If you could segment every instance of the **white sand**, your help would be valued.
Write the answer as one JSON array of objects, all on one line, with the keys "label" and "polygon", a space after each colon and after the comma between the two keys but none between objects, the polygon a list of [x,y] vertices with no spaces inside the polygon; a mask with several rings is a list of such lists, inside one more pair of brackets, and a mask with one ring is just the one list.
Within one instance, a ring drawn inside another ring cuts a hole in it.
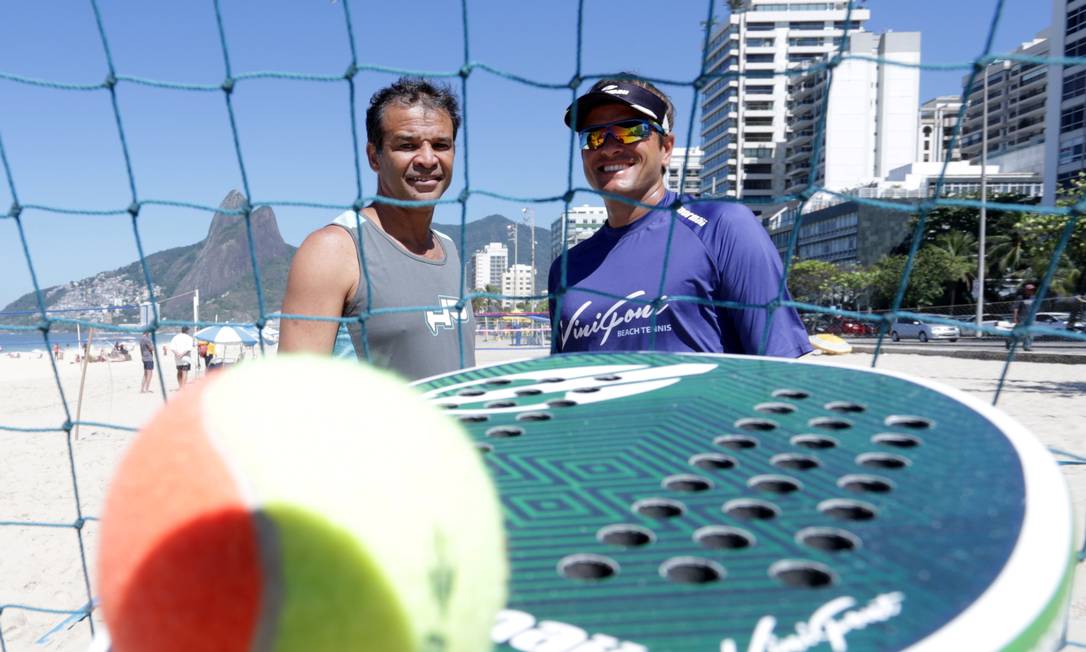
[{"label": "white sand", "polygon": [[[87,600],[76,529],[0,526],[0,604],[20,604],[58,609],[77,609]],[[72,523],[77,515],[65,432],[0,432],[0,520]],[[1020,421],[1048,445],[1086,456],[1086,365],[1014,363],[998,406]],[[8,358],[0,354],[0,426],[60,428],[66,419],[49,359]],[[139,394],[142,364],[137,361],[89,364],[81,419],[139,428],[164,402],[156,371],[152,394]],[[104,490],[112,469],[133,433],[110,428],[84,425],[72,446],[77,473],[79,496],[84,515],[100,515]],[[879,357],[879,368],[910,373],[948,384],[990,401],[1003,365],[998,362],[890,354]],[[40,644],[35,644],[67,616],[7,608],[0,618],[7,650],[85,650],[91,639],[86,622],[60,628]],[[1069,640],[1086,643],[1086,580],[1080,571],[1073,600]],[[58,363],[63,390],[74,419],[80,379],[80,366],[66,360]],[[1086,468],[1068,465],[1063,470],[1071,485],[1077,515],[1086,512]],[[92,520],[81,530],[93,584],[97,525]],[[854,354],[846,356],[817,358],[821,363],[870,366],[871,355]],[[539,354],[510,351],[479,351],[479,364]],[[166,389],[174,390],[173,364],[166,362]]]}]

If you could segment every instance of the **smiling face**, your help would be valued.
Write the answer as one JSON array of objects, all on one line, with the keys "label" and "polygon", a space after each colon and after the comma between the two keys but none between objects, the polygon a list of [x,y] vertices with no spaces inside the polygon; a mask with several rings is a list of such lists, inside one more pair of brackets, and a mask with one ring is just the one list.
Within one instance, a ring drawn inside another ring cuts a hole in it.
[{"label": "smiling face", "polygon": [[446,111],[426,107],[420,104],[409,105],[393,104],[385,109],[381,118],[383,141],[380,151],[372,141],[367,146],[367,155],[371,168],[378,174],[378,194],[402,200],[435,200],[440,198],[451,182],[455,152],[453,123]]},{"label": "smiling face", "polygon": [[[582,159],[586,180],[595,189],[618,194],[631,199],[642,201],[651,197],[658,200],[657,191],[663,187],[663,170],[670,160],[674,139],[672,134],[663,135],[654,132],[649,138],[632,144],[622,144],[612,137],[607,137],[603,145],[597,150],[582,150]],[[589,126],[602,125],[625,119],[645,119],[643,114],[625,104],[612,103],[598,106],[588,112],[582,124]]]}]

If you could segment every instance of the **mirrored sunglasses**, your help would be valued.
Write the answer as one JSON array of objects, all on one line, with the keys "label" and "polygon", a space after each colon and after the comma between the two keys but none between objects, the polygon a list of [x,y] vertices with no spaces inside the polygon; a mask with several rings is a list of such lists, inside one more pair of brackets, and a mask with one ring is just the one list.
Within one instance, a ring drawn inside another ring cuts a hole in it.
[{"label": "mirrored sunglasses", "polygon": [[619,121],[612,123],[590,127],[578,133],[580,141],[581,148],[585,150],[594,150],[603,146],[609,134],[617,141],[624,144],[632,144],[649,138],[654,130],[664,135],[663,129],[658,125],[648,120],[639,120],[635,119]]}]

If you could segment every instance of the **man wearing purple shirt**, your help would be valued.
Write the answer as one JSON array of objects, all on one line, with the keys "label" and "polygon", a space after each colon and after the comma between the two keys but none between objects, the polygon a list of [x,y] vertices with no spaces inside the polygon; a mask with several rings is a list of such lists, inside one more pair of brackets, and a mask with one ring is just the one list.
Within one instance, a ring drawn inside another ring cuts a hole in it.
[{"label": "man wearing purple shirt", "polygon": [[[783,264],[767,233],[748,208],[738,204],[692,200],[667,191],[664,181],[674,142],[674,110],[669,98],[651,84],[637,79],[605,79],[598,82],[566,110],[565,123],[579,134],[585,178],[593,188],[642,205],[604,196],[609,219],[592,237],[569,250],[564,284],[561,257],[552,263],[548,283],[552,321],[558,318],[558,332],[553,345],[555,352],[660,350],[684,352],[719,352],[798,357],[812,351],[807,334],[795,310],[784,306],[771,311],[765,307],[778,299]],[[719,302],[729,302],[746,307],[721,307]]]}]

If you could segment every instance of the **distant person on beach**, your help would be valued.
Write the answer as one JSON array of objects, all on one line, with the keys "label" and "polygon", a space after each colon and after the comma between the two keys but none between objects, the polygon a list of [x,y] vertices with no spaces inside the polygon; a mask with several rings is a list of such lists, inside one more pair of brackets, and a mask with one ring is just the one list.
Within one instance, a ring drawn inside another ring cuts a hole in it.
[{"label": "distant person on beach", "polygon": [[[1013,321],[1015,325],[1023,323],[1028,317],[1034,301],[1034,297],[1036,286],[1031,283],[1027,283],[1023,288],[1021,298],[1016,301],[1013,308]],[[1031,351],[1032,347],[1032,336],[1027,333],[1022,339],[1024,351]],[[1010,349],[1012,340],[1008,337],[1005,341],[1005,348]]]},{"label": "distant person on beach", "polygon": [[197,344],[197,356],[202,361],[204,369],[207,369],[212,355],[208,353],[209,349],[209,343],[204,341],[199,341]]},{"label": "distant person on beach", "polygon": [[140,393],[151,393],[150,387],[154,366],[154,347],[149,333],[144,332],[139,343],[144,372],[143,379],[141,386]]},{"label": "distant person on beach", "polygon": [[177,375],[178,389],[182,388],[186,382],[188,373],[191,367],[192,355],[192,351],[194,347],[194,340],[189,334],[189,327],[184,326],[179,334],[175,335],[170,342],[170,347],[174,354]]},{"label": "distant person on beach", "polygon": [[[431,229],[434,205],[398,206],[376,201],[358,212],[346,211],[328,225],[310,234],[293,257],[282,313],[331,318],[358,318],[368,310],[413,307],[427,307],[419,310],[388,312],[367,317],[363,334],[360,319],[347,324],[357,356],[377,366],[392,369],[407,378],[416,379],[474,365],[474,322],[470,304],[460,297],[461,264],[452,239]],[[367,138],[366,153],[370,168],[377,173],[377,195],[400,200],[437,202],[452,181],[456,134],[460,123],[458,101],[449,88],[423,79],[403,78],[373,94],[366,118]],[[278,351],[332,354],[340,324],[336,321],[282,319]],[[359,251],[364,253],[365,269],[359,262]]]}]

